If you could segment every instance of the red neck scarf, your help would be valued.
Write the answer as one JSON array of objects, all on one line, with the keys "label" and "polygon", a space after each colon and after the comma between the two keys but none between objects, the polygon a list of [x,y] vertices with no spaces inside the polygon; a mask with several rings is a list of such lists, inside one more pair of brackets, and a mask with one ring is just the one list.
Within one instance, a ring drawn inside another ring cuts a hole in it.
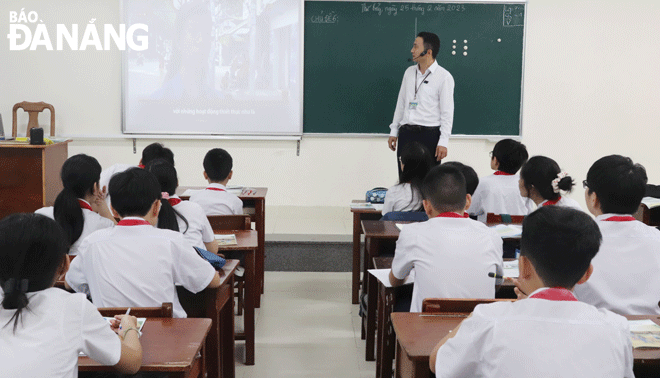
[{"label": "red neck scarf", "polygon": [[227,190],[223,189],[214,187],[207,187],[206,190],[210,190],[217,191],[225,192]]},{"label": "red neck scarf", "polygon": [[556,205],[561,199],[561,195],[558,199],[554,200],[548,200],[543,203],[542,204],[543,207],[552,205]]},{"label": "red neck scarf", "polygon": [[635,221],[636,219],[632,216],[613,216],[602,220],[605,221],[615,221],[619,222],[630,221]]},{"label": "red neck scarf", "polygon": [[171,206],[174,206],[182,202],[183,201],[179,198],[169,198],[167,200]]},{"label": "red neck scarf", "polygon": [[463,217],[465,218],[469,218],[469,214],[466,212],[464,212]]},{"label": "red neck scarf", "polygon": [[463,215],[458,214],[454,212],[445,212],[435,216],[437,217],[456,218],[465,218],[465,216]]},{"label": "red neck scarf", "polygon": [[499,175],[508,176],[512,176],[513,174],[508,173],[501,171],[500,172],[499,170],[495,172],[494,175],[498,175],[499,177]]},{"label": "red neck scarf", "polygon": [[79,199],[78,200],[79,205],[82,209],[86,209],[92,211],[93,211],[92,207],[86,201]]},{"label": "red neck scarf", "polygon": [[146,225],[151,225],[150,223],[145,220],[141,219],[124,219],[119,221],[117,225],[120,226],[127,226]]},{"label": "red neck scarf", "polygon": [[563,288],[557,287],[552,288],[548,288],[534,294],[528,298],[535,298],[548,300],[559,301],[577,301],[574,295],[570,290]]}]

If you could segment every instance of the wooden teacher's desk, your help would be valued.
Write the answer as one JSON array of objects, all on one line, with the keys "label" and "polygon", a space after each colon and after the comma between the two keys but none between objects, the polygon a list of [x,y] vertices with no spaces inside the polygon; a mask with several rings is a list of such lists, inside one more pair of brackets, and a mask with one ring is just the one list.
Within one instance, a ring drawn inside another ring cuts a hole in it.
[{"label": "wooden teacher's desk", "polygon": [[[268,189],[266,188],[246,188],[238,196],[243,202],[244,208],[255,208],[254,213],[249,212],[251,216],[251,221],[254,222],[258,237],[258,247],[256,255],[256,276],[258,283],[259,295],[255,297],[255,307],[260,308],[260,296],[264,291],[264,275],[265,253],[265,199]],[[189,196],[181,196],[187,190],[202,190],[206,187],[196,186],[181,186],[177,188],[176,194],[180,196],[182,200],[188,200]]]},{"label": "wooden teacher's desk", "polygon": [[0,141],[0,219],[10,214],[20,212],[33,212],[38,209],[47,206],[52,206],[57,196],[62,189],[60,174],[61,167],[68,156],[68,144],[70,140],[50,145],[30,145],[26,143],[7,141]]},{"label": "wooden teacher's desk", "polygon": [[[459,324],[467,316],[453,315],[431,315],[416,313],[392,313],[391,318],[397,341],[396,366],[395,378],[412,378],[429,377],[431,374],[429,366],[429,355],[438,342]],[[635,377],[648,377],[660,375],[660,349],[633,349]],[[660,325],[660,316],[625,316],[629,319],[650,319]]]},{"label": "wooden teacher's desk", "polygon": [[[360,251],[362,228],[361,222],[364,220],[379,220],[382,216],[381,211],[373,209],[357,209],[351,208],[351,212],[353,213],[353,238],[352,271],[352,304],[358,304],[359,300],[360,276],[360,268],[361,264],[360,257]],[[357,200],[353,200],[352,203],[366,203],[363,201]]]},{"label": "wooden teacher's desk", "polygon": [[[142,365],[139,372],[158,372],[167,373],[169,377],[193,378],[204,377],[205,351],[204,352],[205,339],[211,327],[212,319],[199,319],[187,318],[183,319],[171,318],[148,318],[143,327],[141,341],[143,352]],[[78,357],[79,371],[113,371],[113,367],[101,365],[88,357]]]}]

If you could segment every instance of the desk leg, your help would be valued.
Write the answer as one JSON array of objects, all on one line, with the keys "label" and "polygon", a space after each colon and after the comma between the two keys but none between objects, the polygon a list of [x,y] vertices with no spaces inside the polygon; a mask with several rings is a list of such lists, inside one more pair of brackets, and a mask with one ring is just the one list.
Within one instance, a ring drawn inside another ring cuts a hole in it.
[{"label": "desk leg", "polygon": [[206,306],[207,307],[206,314],[212,314],[212,324],[206,339],[206,352],[205,363],[207,367],[209,376],[216,376],[220,374],[220,366],[219,359],[221,351],[220,350],[220,332],[220,325],[221,317],[220,310],[218,303],[221,299],[223,288],[219,288],[215,289],[207,289],[204,291]]},{"label": "desk leg", "polygon": [[[220,377],[235,378],[235,336],[234,331],[235,327],[234,316],[234,280],[233,276],[228,283],[227,293],[228,297],[220,311],[220,336],[221,360],[220,365],[221,373]],[[213,377],[212,376],[209,372],[209,377]]]},{"label": "desk leg", "polygon": [[258,236],[258,245],[256,261],[256,276],[258,285],[254,304],[256,308],[260,308],[260,297],[264,292],[264,280],[265,258],[265,199],[255,200],[255,216],[256,214],[255,225]]},{"label": "desk leg", "polygon": [[359,213],[353,212],[353,251],[352,274],[352,304],[358,304],[359,302],[360,271],[360,238],[362,231]]},{"label": "desk leg", "polygon": [[254,308],[255,300],[259,295],[258,274],[255,270],[255,255],[254,251],[251,251],[245,255],[245,261],[246,265],[245,270],[245,286],[246,290],[245,301],[244,322],[245,334],[246,356],[245,365],[254,365],[255,357],[255,312]]},{"label": "desk leg", "polygon": [[394,332],[391,321],[391,314],[396,303],[395,288],[385,289],[383,286],[383,300],[382,302],[383,308],[379,315],[380,316],[378,326],[379,331],[378,336],[378,344],[381,348],[379,356],[381,364],[380,378],[392,378],[392,363],[394,360],[396,338]]},{"label": "desk leg", "polygon": [[[376,278],[368,273],[366,268],[363,274],[364,274],[367,292],[367,308],[366,331],[366,352],[365,359],[368,361],[374,361],[375,359],[374,353],[375,349],[375,328],[377,308],[377,298],[378,294]],[[365,268],[371,265],[372,258],[378,255],[378,242],[374,239],[372,237],[368,244],[368,248],[365,254]]]},{"label": "desk leg", "polygon": [[376,347],[376,378],[384,378],[383,371],[383,336],[384,332],[383,321],[385,315],[384,311],[386,304],[386,299],[387,301],[384,285],[378,282],[378,290],[377,317],[376,322],[377,326]]},{"label": "desk leg", "polygon": [[430,378],[430,373],[429,364],[428,360],[419,361],[413,360],[410,357],[401,347],[397,339],[396,352],[396,369],[395,378]]}]

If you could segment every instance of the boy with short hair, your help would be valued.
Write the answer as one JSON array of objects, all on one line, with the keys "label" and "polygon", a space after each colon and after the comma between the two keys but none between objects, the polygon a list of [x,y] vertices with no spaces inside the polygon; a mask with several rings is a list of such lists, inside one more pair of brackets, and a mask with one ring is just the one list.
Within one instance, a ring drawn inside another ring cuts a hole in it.
[{"label": "boy with short hair", "polygon": [[205,211],[207,216],[212,215],[238,215],[243,214],[243,202],[235,195],[228,192],[226,186],[233,174],[232,167],[233,163],[231,155],[223,149],[219,148],[215,148],[207,152],[203,162],[204,170],[204,178],[209,182],[209,186],[204,190],[197,191],[191,194],[190,201],[198,203]]},{"label": "boy with short hair", "polygon": [[[443,165],[450,166],[457,168],[463,175],[465,179],[466,183],[466,192],[471,196],[473,196],[479,183],[479,179],[477,174],[472,167],[456,161],[452,161],[443,163]],[[466,203],[464,215],[465,217],[469,217],[468,210],[472,203]]]},{"label": "boy with short hair", "polygon": [[469,213],[477,216],[478,220],[485,223],[487,213],[518,215],[528,215],[535,207],[533,201],[525,199],[520,195],[519,184],[519,176],[516,174],[529,157],[525,145],[512,139],[504,139],[495,144],[491,156],[490,168],[496,171],[493,175],[482,177],[474,194],[472,203]]},{"label": "boy with short hair", "polygon": [[83,284],[88,284],[93,302],[97,307],[158,307],[165,302],[172,302],[174,317],[187,317],[178,299],[175,283],[194,293],[210,288],[219,287],[220,276],[210,264],[198,256],[192,247],[184,239],[182,234],[174,231],[156,228],[161,202],[161,189],[156,177],[148,171],[138,168],[133,168],[113,176],[109,186],[113,212],[122,219],[115,227],[91,233],[82,243],[77,258],[73,260],[65,278],[67,286],[77,291]]},{"label": "boy with short hair", "polygon": [[600,308],[605,308],[622,315],[645,315],[660,314],[658,303],[660,296],[660,232],[655,228],[638,221],[632,216],[638,209],[645,192],[647,181],[646,171],[641,165],[632,163],[632,159],[618,155],[610,155],[597,160],[589,170],[584,184],[587,208],[595,217],[603,237],[603,242],[599,252],[593,262],[596,271],[588,282],[575,288],[575,293],[580,300]]},{"label": "boy with short hair", "polygon": [[587,281],[592,272],[591,260],[599,250],[601,235],[595,222],[585,212],[565,207],[550,206],[541,208],[524,218],[519,265],[519,277],[516,281],[520,301],[477,305],[474,312],[438,344],[430,356],[430,368],[440,377],[634,377],[632,348],[627,320],[616,314],[578,301],[570,290],[577,284]]},{"label": "boy with short hair", "polygon": [[502,264],[502,240],[495,232],[479,222],[464,217],[464,210],[471,200],[471,196],[466,193],[465,178],[457,168],[446,165],[440,165],[431,169],[422,183],[423,206],[430,219],[426,222],[407,224],[402,230],[398,239],[389,279],[393,286],[401,285],[411,270],[415,269],[415,282],[410,312],[420,312],[423,299],[433,297],[458,298],[495,298],[495,283],[487,273],[500,271]]}]

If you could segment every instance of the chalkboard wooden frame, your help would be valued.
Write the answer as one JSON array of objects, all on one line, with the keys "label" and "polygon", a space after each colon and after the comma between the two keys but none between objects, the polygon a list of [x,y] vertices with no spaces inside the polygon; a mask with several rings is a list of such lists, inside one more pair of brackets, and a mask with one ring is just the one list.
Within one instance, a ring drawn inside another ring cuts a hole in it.
[{"label": "chalkboard wooden frame", "polygon": [[[365,132],[359,131],[354,132],[345,128],[340,127],[337,131],[321,130],[317,127],[310,126],[310,122],[314,122],[314,118],[309,116],[309,112],[316,102],[310,101],[310,75],[310,67],[314,65],[309,59],[312,34],[309,30],[311,18],[315,17],[315,23],[325,23],[342,22],[341,15],[341,10],[333,13],[331,9],[324,14],[324,18],[319,18],[319,14],[308,13],[311,3],[316,5],[315,11],[319,9],[318,4],[341,7],[345,4],[362,5],[364,13],[364,7],[372,7],[379,3],[381,9],[394,5],[399,6],[407,5],[411,6],[422,5],[429,7],[444,6],[450,5],[455,6],[480,7],[493,7],[502,6],[504,13],[508,6],[516,10],[522,10],[522,25],[519,25],[520,13],[514,21],[520,29],[519,46],[520,58],[518,62],[520,68],[519,75],[519,88],[516,81],[512,86],[519,98],[515,103],[515,108],[510,117],[515,120],[515,125],[511,122],[503,129],[498,129],[493,132],[493,127],[481,127],[463,132],[466,128],[457,127],[456,118],[452,132],[452,138],[479,139],[499,139],[507,137],[519,138],[522,136],[523,124],[524,69],[525,53],[525,46],[528,2],[523,0],[503,1],[497,1],[429,2],[423,1],[411,2],[369,1],[305,1],[304,27],[305,51],[305,78],[303,128],[304,135],[317,137],[381,137],[388,134],[399,88],[405,67],[388,73],[396,84],[396,90],[388,93],[389,101],[393,104],[386,106],[386,121],[379,122],[377,130],[372,129]],[[448,58],[440,56],[447,45],[452,46],[452,40],[440,35],[442,42],[441,50],[438,61],[440,65],[444,66],[442,59]],[[407,58],[407,50],[402,50],[401,57]],[[503,22],[512,17],[502,14]],[[361,64],[359,58],[355,58],[356,66]],[[411,33],[410,44],[415,35]],[[366,51],[364,56],[372,58]],[[456,87],[460,85],[457,79]]]}]

